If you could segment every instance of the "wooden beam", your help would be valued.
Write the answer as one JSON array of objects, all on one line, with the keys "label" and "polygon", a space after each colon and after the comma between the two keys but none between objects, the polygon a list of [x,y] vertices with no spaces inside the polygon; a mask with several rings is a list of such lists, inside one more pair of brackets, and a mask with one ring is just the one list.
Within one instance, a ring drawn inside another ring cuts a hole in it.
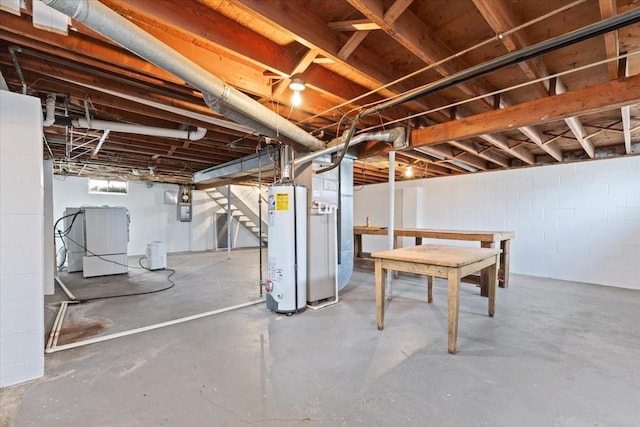
[{"label": "wooden beam", "polygon": [[397,20],[413,2],[413,0],[396,0],[384,13],[384,21],[389,24],[391,24]]},{"label": "wooden beam", "polygon": [[[592,141],[586,138],[587,132],[578,117],[571,117],[565,118],[565,122],[571,131],[590,158],[595,158],[595,148]],[[563,82],[559,79],[554,79],[555,83],[555,89],[553,93],[558,94],[565,93],[567,89]]]},{"label": "wooden beam", "polygon": [[452,148],[442,145],[434,146],[429,147],[429,150],[440,156],[441,156],[449,160],[455,160],[481,170],[487,170],[488,168],[487,162],[470,153],[466,151],[455,153]]},{"label": "wooden beam", "polygon": [[219,46],[235,57],[240,56],[246,60],[284,76],[287,70],[291,70],[295,65],[296,61],[295,52],[275,43],[217,12],[215,6],[208,7],[198,2],[178,2],[171,0],[104,0],[103,2],[112,9],[131,20],[155,26],[160,31],[171,32],[177,35],[181,33],[191,33],[198,41]]},{"label": "wooden beam", "polygon": [[51,53],[57,56],[75,60],[81,56],[92,58],[100,58],[104,61],[112,64],[116,64],[120,67],[157,77],[175,83],[183,83],[180,79],[119,47],[94,40],[88,37],[82,37],[74,32],[70,32],[68,36],[64,36],[41,30],[35,29],[26,17],[18,17],[3,13],[0,23],[0,29],[5,31],[2,35],[2,39],[14,43],[21,44],[28,43],[28,47]]},{"label": "wooden beam", "polygon": [[[136,24],[172,46],[175,50],[190,52],[189,44],[193,44],[209,49],[217,49],[224,54],[217,55],[210,65],[212,74],[217,75],[215,67],[225,74],[219,77],[240,89],[259,95],[262,100],[277,98],[284,103],[289,102],[286,93],[287,83],[276,85],[273,94],[268,76],[250,76],[241,72],[245,68],[219,63],[230,57],[239,59],[247,62],[285,79],[292,75],[306,70],[309,65],[305,62],[309,57],[310,63],[320,51],[311,47],[301,58],[296,49],[280,45],[215,12],[219,5],[207,1],[190,3],[183,13],[181,4],[168,0],[137,0],[133,2],[121,0],[105,0],[106,4],[123,15],[135,20]],[[334,74],[324,68],[324,73],[317,71],[318,79],[310,82],[307,78],[307,83],[325,94],[339,95],[343,101],[362,94],[368,89],[358,85],[343,77],[337,79]],[[199,65],[206,67],[206,55],[188,55],[194,62],[205,61]],[[321,97],[313,98],[313,104],[317,103],[322,107]],[[246,87],[256,81],[259,82],[257,88]],[[321,76],[334,75],[330,80]],[[311,111],[316,114],[322,110]]]},{"label": "wooden beam", "polygon": [[476,135],[493,145],[521,160],[529,165],[533,165],[535,162],[535,158],[531,152],[521,145],[512,145],[504,135],[497,133],[493,134],[482,134]]},{"label": "wooden beam", "polygon": [[[289,0],[235,0],[234,5],[241,7],[247,12],[267,21],[275,27],[288,33],[299,43],[309,48],[317,48],[321,55],[343,65],[352,74],[351,81],[370,90],[375,90],[401,76],[390,74],[389,67],[380,67],[380,57],[375,53],[363,48],[355,50],[344,62],[337,56],[344,44],[338,34],[327,27],[327,22],[322,20],[301,2],[296,2]],[[393,97],[404,91],[409,90],[419,85],[420,81],[409,81],[395,85],[393,90],[388,88],[378,90],[379,94],[386,98]],[[425,111],[430,108],[425,99],[404,104],[405,108],[415,112]],[[447,101],[443,100],[440,105],[445,105]],[[438,118],[442,119],[441,114],[435,114]],[[207,2],[213,2],[218,0],[207,0]]]},{"label": "wooden beam", "polygon": [[494,152],[487,148],[480,150],[476,149],[471,141],[458,141],[454,140],[447,143],[459,149],[466,151],[479,157],[485,160],[490,161],[502,167],[507,168],[511,167],[509,161],[500,155]]},{"label": "wooden beam", "polygon": [[539,99],[503,109],[480,114],[474,116],[413,131],[412,136],[412,146],[420,146],[440,143],[455,139],[465,139],[488,133],[504,132],[518,127],[539,124],[563,119],[568,116],[589,114],[603,110],[613,109],[635,103],[640,97],[640,74],[628,78],[609,82],[557,95],[547,98]]},{"label": "wooden beam", "polygon": [[558,141],[550,140],[546,140],[543,136],[541,131],[537,128],[533,126],[525,126],[517,128],[539,147],[541,148],[557,161],[562,162],[563,158],[562,152],[560,146],[558,145]]},{"label": "wooden beam", "polygon": [[[379,24],[381,28],[402,45],[421,59],[427,64],[435,63],[444,58],[452,56],[453,52],[408,9],[393,22],[389,22],[385,19],[382,0],[347,0],[368,18]],[[557,144],[542,145],[541,131],[529,127],[523,127],[518,129],[558,161],[562,161],[562,152]],[[488,86],[480,79],[457,85],[456,88],[462,91],[466,96],[475,97],[485,94],[489,91]],[[460,58],[456,58],[450,61],[435,66],[435,70],[443,76],[454,74],[469,67]],[[480,101],[485,108],[492,108],[492,99],[483,97]],[[518,153],[528,158],[527,162],[531,164],[533,156],[526,153],[527,149],[521,148]],[[508,106],[512,103],[504,93],[501,101]],[[398,3],[407,3],[397,0]]]},{"label": "wooden beam", "polygon": [[[288,87],[291,81],[290,77],[293,77],[294,75],[303,73],[311,64],[316,57],[318,53],[317,49],[308,49],[295,66],[288,77],[281,80],[272,90],[272,97],[277,98],[284,93],[284,92]],[[267,101],[265,98],[261,102]]]},{"label": "wooden beam", "polygon": [[[511,8],[506,5],[503,0],[496,0],[489,2],[478,0],[473,0],[476,7],[496,33],[500,34],[517,27],[520,23],[516,18]],[[531,127],[524,127],[519,129],[545,151],[558,161],[563,161],[562,153],[558,143],[554,141],[544,140],[539,130]],[[519,66],[528,77],[533,80],[548,76],[549,72],[540,58],[535,58],[520,62]],[[586,132],[580,120],[576,117],[571,117],[564,120],[588,154],[592,157],[594,153],[593,144],[584,139]],[[530,42],[523,31],[519,31],[500,38],[505,47],[511,52],[530,46]],[[547,81],[536,84],[542,96],[549,96],[551,91],[553,94],[566,92],[566,87],[559,78],[554,79],[555,87],[551,87]],[[508,99],[502,99],[503,107],[510,106]]]},{"label": "wooden beam", "polygon": [[380,29],[379,25],[372,22],[368,19],[359,19],[355,20],[351,20],[330,22],[328,25],[329,29],[336,31],[367,31],[376,30]]},{"label": "wooden beam", "polygon": [[[378,24],[387,34],[419,58],[426,64],[433,64],[454,54],[417,16],[407,9],[408,3],[402,0],[397,0],[399,13],[392,10],[395,4],[390,8],[391,12],[387,18],[385,14],[384,4],[382,0],[348,0],[349,3],[373,22]],[[469,67],[457,58],[451,61],[437,65],[433,68],[443,76],[449,76]],[[456,88],[463,92],[466,96],[474,97],[488,92],[487,88],[478,80],[457,85]],[[481,101],[486,108],[490,107],[486,98]]]},{"label": "wooden beam", "polygon": [[[618,31],[604,33],[604,41],[606,54],[609,59],[614,58],[618,56],[619,50]],[[603,20],[612,17],[616,15],[616,4],[615,0],[599,0],[600,15]],[[618,78],[618,65],[617,61],[611,61],[607,63],[610,79],[614,80]]]},{"label": "wooden beam", "polygon": [[397,152],[397,156],[402,158],[402,156],[421,161],[425,162],[432,171],[438,174],[445,175],[450,174],[452,170],[458,172],[465,172],[459,167],[450,163],[442,161],[436,161],[424,154],[413,150],[406,150],[401,152]]},{"label": "wooden beam", "polygon": [[153,36],[198,65],[214,76],[243,91],[260,96],[269,96],[271,90],[269,78],[256,68],[224,56],[209,48],[210,45],[196,43],[192,40],[182,38],[145,23],[137,23],[141,28]]},{"label": "wooden beam", "polygon": [[340,50],[337,55],[341,60],[345,61],[368,35],[369,31],[360,31],[354,33]]},{"label": "wooden beam", "polygon": [[[520,23],[513,13],[513,8],[506,6],[503,0],[494,0],[490,1],[482,0],[472,0],[474,4],[485,20],[497,35],[505,33],[510,30],[517,27]],[[525,74],[530,80],[534,80],[549,74],[545,66],[539,58],[535,58],[530,60],[520,62],[518,65]],[[524,31],[518,31],[499,38],[509,53],[530,45],[530,43],[526,38]],[[535,85],[541,96],[548,96],[548,88],[543,81]]]},{"label": "wooden beam", "polygon": [[[189,89],[182,86],[183,81],[164,70],[118,47],[77,35],[72,32],[67,37],[33,29],[28,22],[16,17],[3,18],[0,23],[3,39],[22,46],[43,51],[50,55],[75,61],[81,64],[94,66],[114,75],[120,75],[133,78],[149,80],[154,79],[159,84],[174,83],[173,88],[189,93]],[[144,29],[221,79],[238,88],[253,93],[267,95],[269,90],[268,79],[246,65],[221,56],[194,44],[139,24]]]}]

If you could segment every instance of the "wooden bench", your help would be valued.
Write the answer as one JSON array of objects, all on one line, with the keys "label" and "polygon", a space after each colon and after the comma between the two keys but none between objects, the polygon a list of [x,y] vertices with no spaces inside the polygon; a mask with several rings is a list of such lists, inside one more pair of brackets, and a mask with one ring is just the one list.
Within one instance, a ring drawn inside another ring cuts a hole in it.
[{"label": "wooden bench", "polygon": [[484,269],[488,272],[488,316],[493,317],[495,309],[495,295],[497,280],[497,274],[500,261],[500,250],[495,248],[477,248],[436,245],[424,245],[420,246],[403,248],[372,253],[375,264],[375,286],[377,321],[378,330],[384,329],[385,282],[387,270],[400,271],[429,276],[428,285],[428,303],[432,302],[432,276],[448,279],[448,352],[452,354],[456,353],[458,323],[459,301],[459,291],[461,278],[477,271]]},{"label": "wooden bench", "polygon": [[[500,268],[498,274],[499,286],[505,288],[509,286],[510,242],[515,236],[514,231],[486,231],[464,230],[447,230],[416,228],[395,228],[394,233],[394,248],[400,247],[401,238],[406,237],[415,238],[415,245],[421,245],[423,238],[469,241],[479,241],[482,248],[495,248],[498,241],[501,250],[500,261]],[[367,255],[362,250],[362,235],[378,235],[385,236],[389,233],[387,227],[363,226],[354,226],[354,261],[367,260]],[[479,284],[481,288],[481,296],[488,296],[488,273],[484,271],[478,276],[467,276],[464,281]]]}]

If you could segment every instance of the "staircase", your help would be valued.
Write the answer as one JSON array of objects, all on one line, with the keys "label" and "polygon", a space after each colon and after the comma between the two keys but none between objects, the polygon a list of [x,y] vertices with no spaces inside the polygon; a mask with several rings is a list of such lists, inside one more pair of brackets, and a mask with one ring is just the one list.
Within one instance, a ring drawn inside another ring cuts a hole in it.
[{"label": "staircase", "polygon": [[[266,246],[268,242],[268,227],[266,222],[263,218],[262,225],[262,235],[260,237],[259,218],[258,214],[248,206],[241,198],[236,195],[231,191],[231,216],[234,218],[257,238],[262,240],[263,245]],[[218,187],[218,188],[207,190],[206,194],[219,205],[221,212],[227,213],[228,203],[226,187]]]}]

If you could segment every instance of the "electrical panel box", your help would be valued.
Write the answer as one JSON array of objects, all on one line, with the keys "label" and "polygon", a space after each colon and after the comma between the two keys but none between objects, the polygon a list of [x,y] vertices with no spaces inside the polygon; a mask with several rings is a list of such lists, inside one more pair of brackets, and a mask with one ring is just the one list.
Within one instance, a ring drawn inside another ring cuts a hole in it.
[{"label": "electrical panel box", "polygon": [[179,198],[177,206],[178,210],[178,221],[183,222],[191,222],[192,218],[192,192],[190,186],[180,186],[179,191]]},{"label": "electrical panel box", "polygon": [[192,218],[192,209],[191,203],[178,203],[178,220],[181,222],[191,222]]}]

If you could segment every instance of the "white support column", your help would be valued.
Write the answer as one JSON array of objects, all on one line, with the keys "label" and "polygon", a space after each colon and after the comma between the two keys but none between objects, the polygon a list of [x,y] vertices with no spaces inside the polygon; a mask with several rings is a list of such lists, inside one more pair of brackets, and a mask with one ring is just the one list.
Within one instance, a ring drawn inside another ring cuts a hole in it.
[{"label": "white support column", "polygon": [[[389,154],[389,211],[388,234],[388,249],[394,249],[395,204],[395,151],[390,151]],[[392,300],[392,279],[393,273],[388,270],[386,277],[387,296],[388,300]]]},{"label": "white support column", "polygon": [[43,166],[44,202],[44,225],[43,229],[44,235],[44,253],[43,276],[43,290],[45,295],[50,295],[54,294],[55,275],[57,270],[56,249],[54,236],[53,221],[53,160],[44,160]]},{"label": "white support column", "polygon": [[2,175],[0,182],[0,215],[2,226],[0,234],[0,255],[2,267],[0,274],[0,312],[1,316],[0,341],[0,388],[43,376],[44,370],[44,297],[43,293],[44,241],[44,213],[42,109],[39,98],[3,91],[0,97],[0,168]]},{"label": "white support column", "polygon": [[231,225],[232,218],[231,211],[231,184],[227,184],[227,259],[231,259],[231,234],[232,230]]}]

